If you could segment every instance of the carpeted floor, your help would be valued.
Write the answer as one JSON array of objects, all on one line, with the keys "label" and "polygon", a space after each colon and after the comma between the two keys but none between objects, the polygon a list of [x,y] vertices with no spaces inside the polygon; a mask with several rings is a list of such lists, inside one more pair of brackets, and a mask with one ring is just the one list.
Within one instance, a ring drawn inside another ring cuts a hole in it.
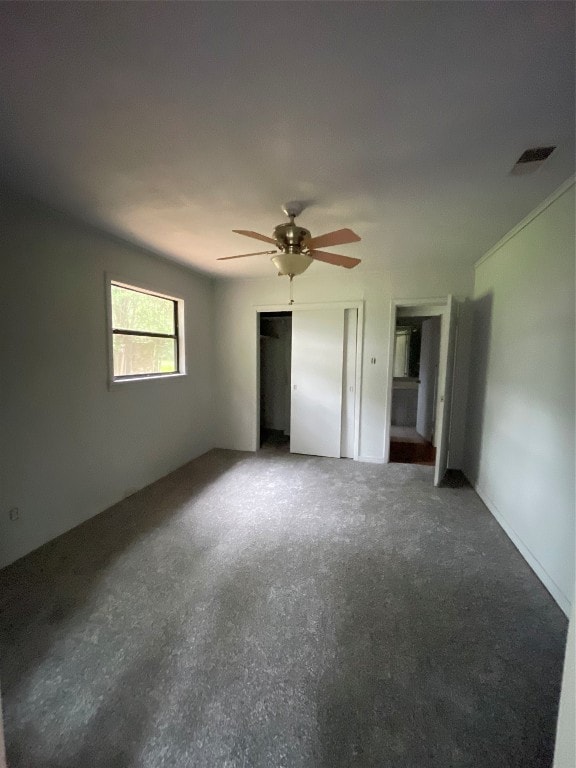
[{"label": "carpeted floor", "polygon": [[465,768],[550,767],[566,627],[564,616],[469,486],[433,489],[431,466],[371,464],[291,455],[272,450],[256,455],[214,450],[0,573],[2,644],[0,665],[10,768],[282,768]]}]

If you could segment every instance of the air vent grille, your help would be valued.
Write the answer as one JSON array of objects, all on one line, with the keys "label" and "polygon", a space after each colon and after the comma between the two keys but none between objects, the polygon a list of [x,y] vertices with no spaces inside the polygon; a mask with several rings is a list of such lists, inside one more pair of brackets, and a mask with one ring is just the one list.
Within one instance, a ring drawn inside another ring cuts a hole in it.
[{"label": "air vent grille", "polygon": [[548,147],[539,147],[525,150],[517,161],[517,164],[526,163],[539,162],[543,161],[549,157],[556,147],[553,146]]},{"label": "air vent grille", "polygon": [[557,147],[553,146],[546,147],[536,147],[525,150],[516,162],[511,171],[511,175],[520,175],[535,172]]}]

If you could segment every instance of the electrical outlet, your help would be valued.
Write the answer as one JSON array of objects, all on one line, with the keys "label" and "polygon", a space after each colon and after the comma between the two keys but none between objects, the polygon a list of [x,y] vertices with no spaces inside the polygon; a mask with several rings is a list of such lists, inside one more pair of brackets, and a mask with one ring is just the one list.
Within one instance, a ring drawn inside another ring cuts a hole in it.
[{"label": "electrical outlet", "polygon": [[11,521],[15,521],[19,519],[20,515],[20,513],[19,508],[15,507],[11,509],[10,509],[8,514]]}]

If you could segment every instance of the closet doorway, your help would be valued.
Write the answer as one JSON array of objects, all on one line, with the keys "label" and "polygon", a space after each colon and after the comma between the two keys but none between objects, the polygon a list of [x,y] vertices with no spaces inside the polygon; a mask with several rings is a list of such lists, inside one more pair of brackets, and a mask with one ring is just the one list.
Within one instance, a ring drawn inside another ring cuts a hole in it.
[{"label": "closet doorway", "polygon": [[292,313],[287,311],[260,313],[259,318],[260,392],[259,412],[260,416],[259,446],[289,451],[290,447],[290,396]]},{"label": "closet doorway", "polygon": [[257,381],[257,445],[262,448],[320,456],[358,458],[359,416],[357,398],[360,382],[360,342],[362,323],[362,306],[337,303],[332,305],[310,305],[285,309],[263,308],[257,310],[258,342]]}]

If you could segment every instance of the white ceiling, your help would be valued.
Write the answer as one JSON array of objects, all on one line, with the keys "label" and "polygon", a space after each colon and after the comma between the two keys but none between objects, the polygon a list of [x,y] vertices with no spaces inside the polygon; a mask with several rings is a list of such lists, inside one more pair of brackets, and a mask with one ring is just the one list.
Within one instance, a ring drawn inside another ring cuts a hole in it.
[{"label": "white ceiling", "polygon": [[[255,276],[275,274],[266,256],[217,263],[216,257],[266,249],[265,245],[230,232],[237,227],[268,233],[285,218],[280,205],[287,200],[311,201],[298,222],[316,234],[346,226],[356,230],[363,242],[331,249],[364,260],[357,270],[416,268],[423,265],[471,263],[574,172],[574,3],[570,2],[314,2],[0,3],[0,177],[3,182],[123,237],[214,275]],[[557,149],[535,174],[511,176],[509,172],[524,148],[557,144]],[[340,268],[314,263],[314,271]]]}]

